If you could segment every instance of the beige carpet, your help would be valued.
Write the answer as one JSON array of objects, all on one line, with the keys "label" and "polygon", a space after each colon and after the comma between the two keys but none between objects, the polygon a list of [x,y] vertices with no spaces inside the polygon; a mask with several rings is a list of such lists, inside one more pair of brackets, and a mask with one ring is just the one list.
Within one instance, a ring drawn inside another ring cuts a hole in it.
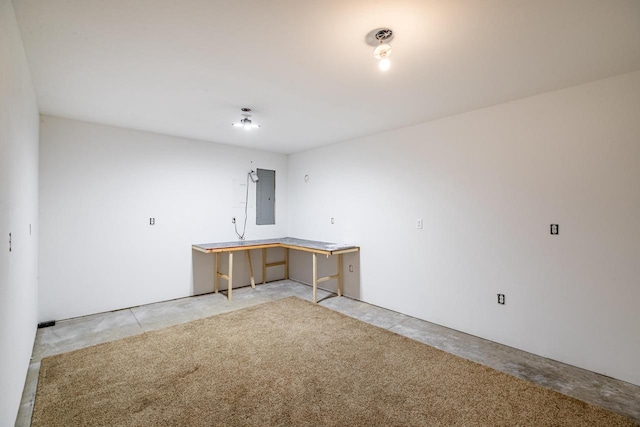
[{"label": "beige carpet", "polygon": [[41,365],[32,426],[149,426],[164,425],[187,426],[251,425],[340,426],[475,426],[632,426],[633,421],[531,383],[477,364],[293,297],[44,359]]}]

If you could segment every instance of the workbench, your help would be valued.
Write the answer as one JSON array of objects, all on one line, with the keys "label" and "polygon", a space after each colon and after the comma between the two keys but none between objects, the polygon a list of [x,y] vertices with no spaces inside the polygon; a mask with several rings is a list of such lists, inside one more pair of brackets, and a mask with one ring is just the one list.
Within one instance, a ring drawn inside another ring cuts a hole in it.
[{"label": "workbench", "polygon": [[[222,242],[199,244],[192,245],[192,249],[201,252],[215,254],[214,281],[214,292],[218,294],[219,282],[220,278],[228,281],[228,299],[232,300],[233,278],[233,256],[235,252],[242,251],[246,253],[250,275],[251,288],[255,288],[255,280],[249,250],[262,249],[262,273],[263,285],[266,281],[266,269],[271,267],[284,265],[285,279],[289,279],[289,249],[298,250],[311,253],[312,257],[313,279],[313,302],[317,304],[317,284],[331,280],[337,280],[338,297],[342,295],[342,254],[360,251],[358,246],[343,244],[338,244],[307,240],[289,237],[280,238],[245,241]],[[323,255],[327,257],[337,255],[337,274],[319,278],[317,272],[317,255]],[[270,263],[266,263],[266,249],[278,247],[284,248],[285,252],[284,260]],[[228,274],[222,274],[219,270],[219,254],[228,252]]]}]

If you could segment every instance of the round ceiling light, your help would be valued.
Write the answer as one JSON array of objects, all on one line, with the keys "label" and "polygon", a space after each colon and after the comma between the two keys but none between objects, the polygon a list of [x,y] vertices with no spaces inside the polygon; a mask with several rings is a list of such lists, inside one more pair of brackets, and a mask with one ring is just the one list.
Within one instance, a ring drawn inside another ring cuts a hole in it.
[{"label": "round ceiling light", "polygon": [[381,43],[374,49],[374,57],[379,60],[379,66],[380,70],[385,71],[390,68],[390,62],[389,57],[392,51],[392,47],[388,42],[393,36],[393,30],[386,28],[384,28],[377,31],[374,36],[376,40]]},{"label": "round ceiling light", "polygon": [[240,127],[244,129],[245,130],[250,130],[254,128],[258,128],[261,126],[260,125],[253,123],[251,119],[250,119],[252,110],[249,108],[243,108],[241,109],[243,118],[237,123],[233,123],[232,126],[236,127]]}]

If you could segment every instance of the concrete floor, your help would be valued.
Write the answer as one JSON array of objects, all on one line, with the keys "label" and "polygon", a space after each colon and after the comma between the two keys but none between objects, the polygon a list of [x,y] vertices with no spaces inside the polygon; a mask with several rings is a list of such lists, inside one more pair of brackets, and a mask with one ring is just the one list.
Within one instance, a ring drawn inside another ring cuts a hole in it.
[{"label": "concrete floor", "polygon": [[[319,290],[318,297],[321,305],[379,327],[386,329],[470,360],[539,384],[543,386],[634,419],[640,424],[640,387],[528,353],[365,303]],[[210,294],[158,303],[56,322],[55,326],[38,330],[16,426],[29,426],[36,392],[40,361],[45,357],[166,327],[290,296],[311,300],[311,287],[289,280],[258,285],[255,290],[249,287],[234,289],[233,301],[229,302],[224,294]]]}]

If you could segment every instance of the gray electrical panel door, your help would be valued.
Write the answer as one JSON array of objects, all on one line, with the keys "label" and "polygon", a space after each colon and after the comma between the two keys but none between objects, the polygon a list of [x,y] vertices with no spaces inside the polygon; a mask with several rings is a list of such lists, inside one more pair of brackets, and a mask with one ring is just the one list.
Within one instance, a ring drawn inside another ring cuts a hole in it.
[{"label": "gray electrical panel door", "polygon": [[271,170],[257,169],[258,180],[256,188],[256,225],[264,225],[275,224],[275,171]]}]

